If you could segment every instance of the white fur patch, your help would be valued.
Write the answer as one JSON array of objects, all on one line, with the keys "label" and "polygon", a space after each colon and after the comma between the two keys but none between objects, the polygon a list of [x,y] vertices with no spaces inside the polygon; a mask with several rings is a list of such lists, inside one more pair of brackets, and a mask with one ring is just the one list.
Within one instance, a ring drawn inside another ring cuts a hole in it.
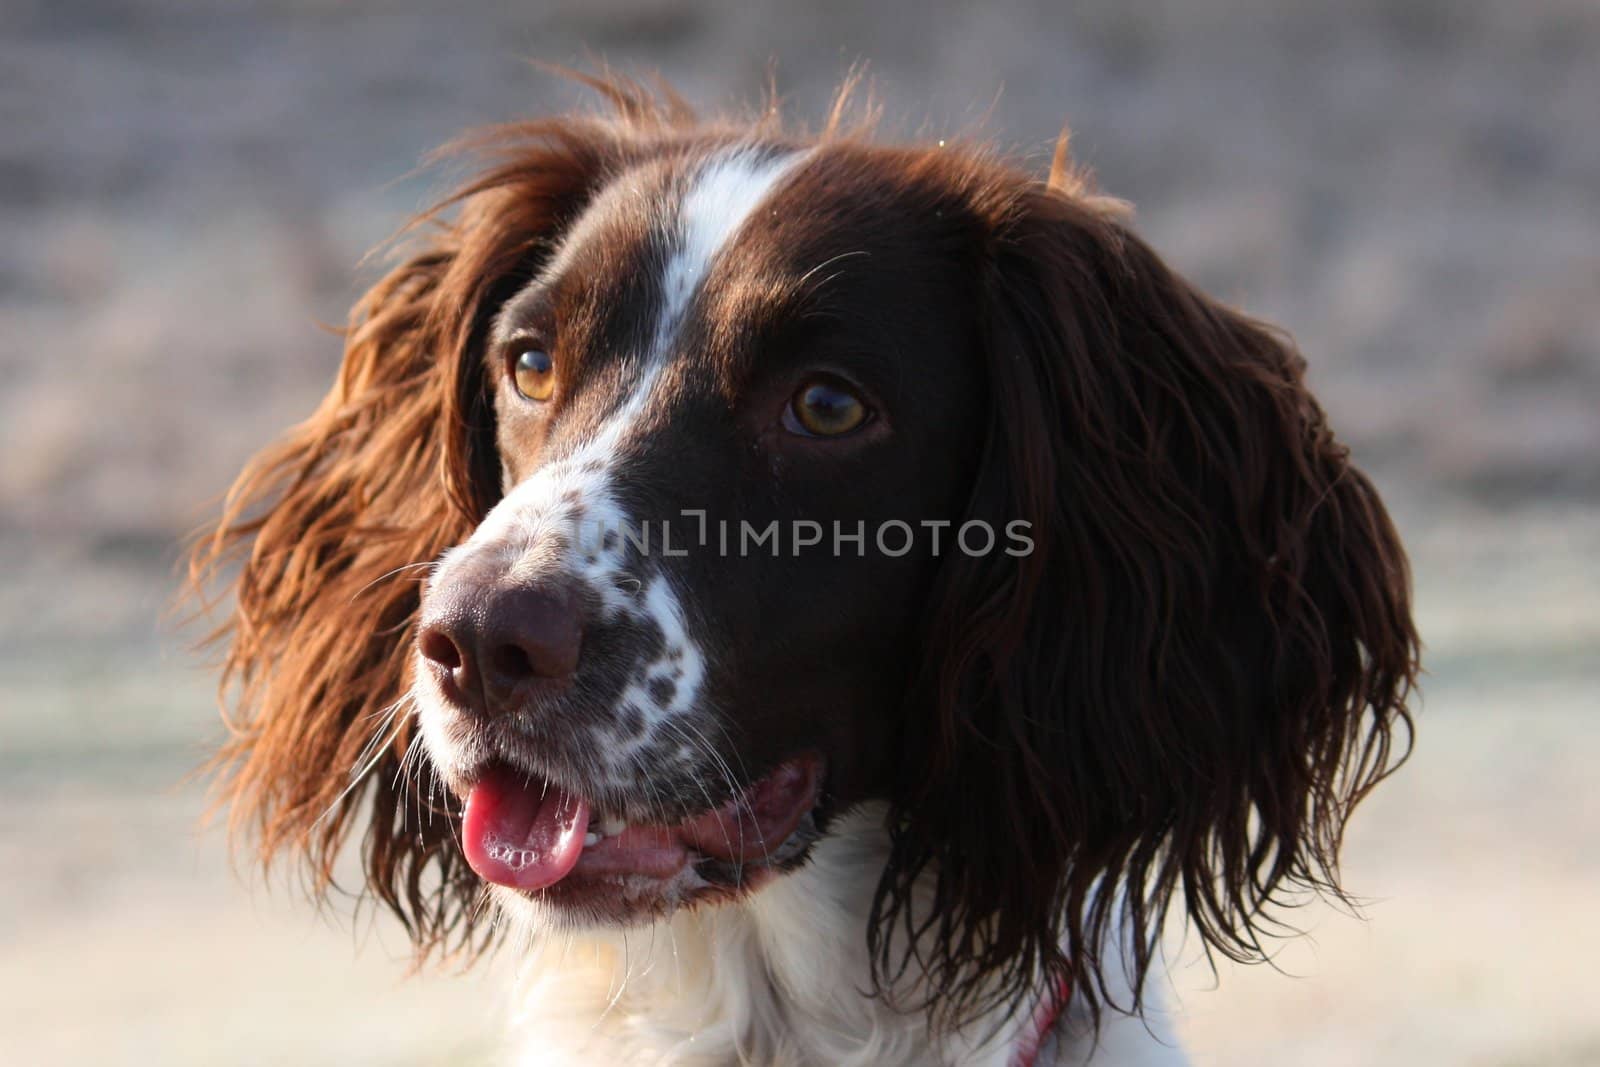
[{"label": "white fur patch", "polygon": [[[1009,1020],[991,1015],[941,1039],[931,1034],[921,1011],[900,1012],[864,994],[871,980],[865,934],[871,899],[889,853],[884,804],[871,803],[841,818],[817,844],[804,867],[735,902],[679,912],[646,928],[562,934],[542,926],[538,906],[527,901],[507,914],[529,943],[516,1021],[522,1064],[561,1067],[602,1063],[639,1063],[662,1067],[695,1067],[744,1063],[789,1067],[817,1065],[903,1067],[1006,1067],[1033,1024],[1026,1011]],[[1053,1039],[1042,1048],[1035,1067],[1177,1067],[1187,1061],[1162,1027],[1108,1013],[1092,1056],[1088,1037]],[[1165,1021],[1153,982],[1147,1011],[1152,1021]],[[1111,974],[1121,973],[1116,957],[1106,960]]]},{"label": "white fur patch", "polygon": [[615,426],[620,438],[645,407],[663,368],[691,300],[707,276],[717,256],[799,160],[799,154],[766,155],[753,147],[734,148],[708,162],[696,175],[681,202],[672,236],[672,248],[659,282],[662,299],[651,350],[640,369],[640,381],[619,411],[608,420],[603,436]]},{"label": "white fur patch", "polygon": [[[816,846],[804,867],[733,903],[681,911],[645,929],[586,931],[574,936],[528,931],[534,943],[519,999],[523,1064],[647,1063],[661,1067],[745,1063],[782,1067],[953,1064],[1005,1067],[1011,1042],[1007,1027],[994,1042],[934,1044],[920,1012],[898,1012],[863,994],[870,978],[865,936],[867,909],[888,854],[884,805],[871,804],[842,818]],[[514,918],[538,923],[536,905]]]},{"label": "white fur patch", "polygon": [[694,292],[706,275],[718,252],[731,240],[799,159],[797,154],[767,155],[753,148],[735,149],[711,161],[700,171],[684,199],[679,216],[676,249],[669,260],[662,281],[664,304],[657,334],[658,351],[669,343]]}]

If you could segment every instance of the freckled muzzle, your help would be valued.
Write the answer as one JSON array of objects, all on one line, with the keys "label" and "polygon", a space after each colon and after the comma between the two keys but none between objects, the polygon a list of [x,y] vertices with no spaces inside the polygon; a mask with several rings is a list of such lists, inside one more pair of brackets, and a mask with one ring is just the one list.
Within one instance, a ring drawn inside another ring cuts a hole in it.
[{"label": "freckled muzzle", "polygon": [[741,787],[729,779],[727,761],[709,748],[694,698],[701,662],[665,575],[641,568],[634,595],[622,610],[612,610],[582,578],[559,572],[529,573],[521,555],[470,542],[447,559],[424,597],[417,643],[418,664],[441,700],[424,703],[423,715],[455,719],[459,729],[434,736],[475,738],[483,743],[434,752],[466,806],[460,835],[468,863],[485,881],[515,889],[580,893],[619,876],[666,885],[687,876],[707,885],[749,888],[760,875],[793,857],[821,797],[821,758],[806,753],[786,760]]},{"label": "freckled muzzle", "polygon": [[667,648],[664,630],[646,611],[608,612],[599,594],[585,582],[560,571],[531,573],[501,552],[470,546],[450,556],[423,597],[415,652],[424,719],[450,728],[430,732],[436,764],[448,768],[461,762],[447,738],[471,737],[497,756],[560,778],[617,788],[631,780],[626,763],[660,726],[665,698],[676,698],[684,652]]},{"label": "freckled muzzle", "polygon": [[443,555],[422,600],[415,653],[423,732],[432,760],[464,800],[475,769],[493,761],[605,805],[609,811],[673,820],[735,790],[726,777],[727,755],[713,751],[706,739],[718,735],[711,713],[701,702],[706,657],[667,572],[618,534],[624,522],[605,471],[571,459],[548,465],[506,495],[468,541]]}]

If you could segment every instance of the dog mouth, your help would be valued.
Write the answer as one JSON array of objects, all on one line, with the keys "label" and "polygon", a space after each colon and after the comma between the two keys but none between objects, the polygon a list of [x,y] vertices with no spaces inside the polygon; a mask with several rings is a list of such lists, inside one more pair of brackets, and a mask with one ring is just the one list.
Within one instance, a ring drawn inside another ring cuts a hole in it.
[{"label": "dog mouth", "polygon": [[542,890],[564,883],[627,877],[666,881],[707,861],[740,871],[781,861],[790,850],[785,847],[819,803],[822,777],[821,760],[812,754],[790,758],[721,804],[670,824],[630,822],[597,812],[590,800],[550,780],[503,764],[490,765],[466,789],[461,841],[468,864],[484,881],[522,891]]}]

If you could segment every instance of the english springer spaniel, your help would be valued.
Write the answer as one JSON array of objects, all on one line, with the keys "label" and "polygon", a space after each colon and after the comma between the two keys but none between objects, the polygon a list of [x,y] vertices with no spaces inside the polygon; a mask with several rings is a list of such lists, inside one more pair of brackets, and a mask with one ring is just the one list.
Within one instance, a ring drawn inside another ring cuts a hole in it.
[{"label": "english springer spaniel", "polygon": [[1259,959],[1278,906],[1309,890],[1340,894],[1336,855],[1350,809],[1408,750],[1417,653],[1403,549],[1376,493],[1329,429],[1287,337],[1195,291],[1129,229],[1125,204],[1096,195],[1059,151],[1047,181],[969,143],[884,145],[838,116],[804,136],[769,116],[747,123],[698,122],[674,99],[598,79],[616,112],[504,125],[468,139],[478,175],[420,223],[421,245],[356,306],[338,379],[317,412],[247,467],[195,562],[197,578],[237,581],[226,668],[233,738],[220,759],[234,817],[270,856],[297,852],[324,889],[345,839],[359,837],[367,890],[401,917],[420,951],[480,952],[511,934],[525,958],[518,1038],[526,1064],[1146,1064],[1182,1059],[1157,1010],[1159,939],[1173,904],[1210,953]]}]

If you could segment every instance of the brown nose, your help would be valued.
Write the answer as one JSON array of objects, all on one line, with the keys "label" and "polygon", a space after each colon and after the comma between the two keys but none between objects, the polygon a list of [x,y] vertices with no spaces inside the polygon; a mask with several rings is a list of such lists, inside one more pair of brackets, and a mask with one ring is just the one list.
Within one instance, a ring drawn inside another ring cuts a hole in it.
[{"label": "brown nose", "polygon": [[430,591],[424,606],[424,621],[418,636],[418,651],[434,668],[449,695],[463,705],[491,715],[517,709],[535,693],[565,686],[571,680],[579,660],[582,630],[577,603],[571,593],[545,586],[509,586],[487,590],[473,582],[463,582]]}]

